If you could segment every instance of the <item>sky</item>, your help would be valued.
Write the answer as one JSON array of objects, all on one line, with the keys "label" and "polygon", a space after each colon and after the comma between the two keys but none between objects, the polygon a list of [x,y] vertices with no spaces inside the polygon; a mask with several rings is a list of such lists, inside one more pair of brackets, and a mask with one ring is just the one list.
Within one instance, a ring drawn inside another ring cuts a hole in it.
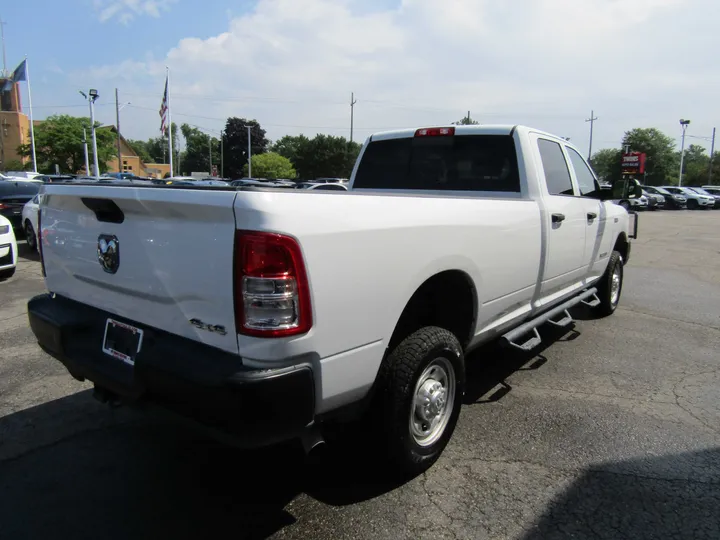
[{"label": "sky", "polygon": [[[595,114],[593,150],[619,146],[625,131],[637,127],[656,127],[680,141],[680,118],[691,119],[686,142],[707,145],[714,126],[720,124],[719,14],[716,0],[211,0],[29,0],[3,3],[0,12],[4,25],[8,70],[12,70],[27,54],[31,80],[34,118],[41,119],[53,114],[88,115],[88,106],[77,90],[98,89],[97,120],[115,125],[115,87],[122,103],[121,132],[130,139],[159,136],[159,114],[167,66],[170,70],[171,110],[175,124],[187,123],[217,136],[228,116],[258,119],[272,141],[286,135],[325,133],[350,137],[350,98],[354,92],[354,140],[361,142],[373,132],[389,129],[449,124],[469,114],[482,123],[525,124],[566,137],[586,152],[588,148],[591,110]],[[27,85],[22,82],[23,102],[27,113]]]}]

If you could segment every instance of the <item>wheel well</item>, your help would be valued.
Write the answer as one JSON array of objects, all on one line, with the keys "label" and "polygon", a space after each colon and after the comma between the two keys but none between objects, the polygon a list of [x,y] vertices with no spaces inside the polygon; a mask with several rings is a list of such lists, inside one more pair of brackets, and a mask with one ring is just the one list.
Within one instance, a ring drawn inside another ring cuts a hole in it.
[{"label": "wheel well", "polygon": [[613,250],[618,251],[621,255],[625,263],[628,259],[628,241],[625,233],[621,233],[618,237],[615,243]]},{"label": "wheel well", "polygon": [[465,348],[471,338],[476,318],[477,308],[477,294],[471,278],[462,271],[453,270],[439,273],[425,281],[412,296],[402,313],[388,345],[388,350],[391,350],[408,335],[425,326],[436,326],[446,329],[454,334]]}]

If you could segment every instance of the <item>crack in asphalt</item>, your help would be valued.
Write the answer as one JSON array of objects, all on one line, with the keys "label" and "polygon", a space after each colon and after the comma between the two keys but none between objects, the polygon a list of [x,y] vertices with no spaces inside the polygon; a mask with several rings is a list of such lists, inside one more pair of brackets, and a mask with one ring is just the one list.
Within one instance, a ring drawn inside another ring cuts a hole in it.
[{"label": "crack in asphalt", "polygon": [[451,457],[450,460],[460,462],[479,462],[506,465],[524,465],[537,467],[564,474],[568,476],[575,477],[580,473],[603,475],[610,475],[624,477],[628,477],[643,480],[650,480],[662,482],[701,485],[720,485],[720,481],[691,479],[686,477],[680,478],[676,478],[643,474],[635,472],[627,472],[608,470],[604,468],[602,464],[594,465],[588,465],[587,467],[567,468],[550,465],[529,460],[507,460],[477,457]]},{"label": "crack in asphalt", "polygon": [[679,319],[674,318],[647,312],[627,307],[619,306],[618,309],[621,310],[644,315],[646,316],[673,322],[686,324],[712,330],[719,331],[720,333],[720,326],[713,326],[701,323]]},{"label": "crack in asphalt", "polygon": [[720,368],[715,368],[710,370],[686,375],[673,385],[672,390],[675,397],[675,402],[677,406],[703,425],[715,433],[720,434],[720,428],[709,423],[697,415],[688,408],[684,407],[680,402],[682,396],[678,392],[678,387],[687,380],[693,377],[698,377],[700,376],[714,374],[720,371]]}]

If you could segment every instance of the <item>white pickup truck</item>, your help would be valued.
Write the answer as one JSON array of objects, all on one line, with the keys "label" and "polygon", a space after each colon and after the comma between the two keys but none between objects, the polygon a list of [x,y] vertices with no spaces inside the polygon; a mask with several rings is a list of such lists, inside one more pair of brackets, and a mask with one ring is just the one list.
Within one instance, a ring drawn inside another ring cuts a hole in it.
[{"label": "white pickup truck", "polygon": [[[63,185],[47,185],[39,217],[41,259],[48,292],[28,301],[29,322],[42,348],[65,365],[74,378],[91,381],[101,401],[153,405],[253,447],[296,438],[313,447],[327,423],[367,419],[369,447],[380,448],[397,468],[412,476],[428,468],[442,452],[456,426],[465,386],[465,354],[494,338],[529,351],[541,341],[536,327],[548,321],[564,326],[572,321],[567,310],[582,302],[606,316],[617,307],[637,218],[609,200],[622,196],[603,189],[576,147],[561,138],[523,126],[458,126],[415,129],[373,134],[362,148],[346,192],[266,188]],[[639,196],[640,188],[633,180],[622,185],[623,197]]]}]

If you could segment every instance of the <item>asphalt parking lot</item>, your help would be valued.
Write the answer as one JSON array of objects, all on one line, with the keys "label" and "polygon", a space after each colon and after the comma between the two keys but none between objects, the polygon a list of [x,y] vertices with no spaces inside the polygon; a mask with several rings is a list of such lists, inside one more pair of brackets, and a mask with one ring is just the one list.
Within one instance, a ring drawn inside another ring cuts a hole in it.
[{"label": "asphalt parking lot", "polygon": [[427,474],[403,485],[387,485],[374,474],[376,464],[364,462],[362,448],[331,451],[322,465],[308,466],[289,447],[242,453],[180,428],[100,405],[92,398],[89,384],[75,382],[64,369],[36,346],[25,315],[27,299],[45,289],[36,257],[23,244],[17,276],[0,284],[0,536],[7,539],[42,538],[258,538],[336,539],[501,538],[535,539],[562,538],[720,538],[720,233],[720,211],[642,213],[619,309],[612,317],[594,321],[579,309],[577,325],[570,332],[542,331],[547,340],[539,354],[521,356],[489,346],[469,358],[470,387],[455,435],[440,461]]}]

